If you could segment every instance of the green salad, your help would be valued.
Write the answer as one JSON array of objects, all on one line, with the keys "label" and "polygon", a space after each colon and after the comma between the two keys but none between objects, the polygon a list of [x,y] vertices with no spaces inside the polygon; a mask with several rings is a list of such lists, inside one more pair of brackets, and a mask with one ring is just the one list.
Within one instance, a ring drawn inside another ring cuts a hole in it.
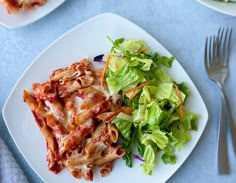
[{"label": "green salad", "polygon": [[114,41],[109,38],[113,45],[107,60],[108,67],[106,71],[106,75],[105,80],[111,94],[122,94],[124,105],[132,108],[132,115],[121,113],[111,122],[117,127],[121,134],[122,148],[127,152],[123,157],[127,166],[132,167],[133,158],[138,156],[133,153],[135,144],[139,153],[138,157],[143,161],[142,168],[147,175],[151,175],[155,167],[157,154],[160,153],[162,160],[165,164],[175,164],[177,160],[175,150],[181,150],[185,143],[191,140],[191,130],[197,130],[198,115],[188,111],[185,107],[185,103],[190,93],[190,91],[184,82],[178,83],[171,78],[165,70],[171,67],[175,57],[170,57],[162,56],[157,53],[153,53],[146,43],[141,40],[127,40],[123,38]]}]

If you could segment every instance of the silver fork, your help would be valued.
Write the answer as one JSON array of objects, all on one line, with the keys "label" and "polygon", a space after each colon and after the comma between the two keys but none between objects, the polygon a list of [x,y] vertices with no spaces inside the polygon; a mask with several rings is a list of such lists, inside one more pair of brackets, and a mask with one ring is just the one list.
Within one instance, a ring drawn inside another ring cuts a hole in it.
[{"label": "silver fork", "polygon": [[221,174],[229,174],[230,172],[229,166],[229,162],[227,146],[227,139],[226,130],[227,132],[226,125],[226,119],[225,112],[223,104],[223,102],[225,101],[221,100],[220,110],[220,114],[218,130],[217,139],[217,163],[218,173]]},{"label": "silver fork", "polygon": [[[232,140],[235,154],[236,152],[236,129],[233,117],[230,106],[224,87],[224,83],[227,78],[229,74],[229,62],[230,46],[232,31],[232,29],[228,29],[220,28],[218,32],[217,36],[211,36],[206,39],[205,48],[205,68],[209,78],[215,82],[221,90],[222,99],[223,101],[222,106],[225,110],[229,121]],[[224,161],[227,161],[228,157],[227,153],[226,137],[222,137],[222,135],[227,135],[221,130],[225,130],[224,126],[225,126],[224,122],[225,118],[223,118],[224,114],[223,108],[221,111],[221,121],[219,126],[219,130],[218,135],[219,133],[218,144],[218,156],[222,156],[218,158],[218,173],[222,174],[223,173],[228,173],[229,169]],[[226,148],[224,151],[223,147]],[[223,124],[223,128],[221,127]]]}]

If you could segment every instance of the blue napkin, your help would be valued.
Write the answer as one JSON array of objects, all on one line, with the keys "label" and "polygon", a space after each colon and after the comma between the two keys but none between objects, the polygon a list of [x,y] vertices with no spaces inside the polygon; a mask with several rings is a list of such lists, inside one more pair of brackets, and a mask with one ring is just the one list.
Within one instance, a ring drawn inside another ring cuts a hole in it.
[{"label": "blue napkin", "polygon": [[16,161],[12,155],[12,154],[1,138],[0,139],[0,183],[28,183],[28,181],[23,172],[20,168]]}]

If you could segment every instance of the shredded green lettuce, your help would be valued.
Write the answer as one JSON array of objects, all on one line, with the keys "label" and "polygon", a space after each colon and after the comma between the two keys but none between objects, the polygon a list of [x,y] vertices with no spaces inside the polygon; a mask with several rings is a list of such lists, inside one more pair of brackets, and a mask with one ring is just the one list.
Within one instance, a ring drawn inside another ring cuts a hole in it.
[{"label": "shredded green lettuce", "polygon": [[174,164],[176,163],[176,159],[175,150],[173,147],[174,146],[168,145],[163,149],[162,159],[165,164]]},{"label": "shredded green lettuce", "polygon": [[143,157],[144,161],[143,166],[142,164],[144,172],[148,175],[151,175],[153,170],[155,166],[155,162],[156,154],[155,150],[151,145],[147,145],[145,149]]},{"label": "shredded green lettuce", "polygon": [[[171,78],[166,71],[171,67],[175,57],[168,57],[154,53],[151,50],[145,42],[141,40],[128,40],[121,38],[114,41],[108,38],[112,43],[112,48],[110,52],[110,57],[109,66],[106,72],[106,80],[110,94],[122,94],[124,105],[129,106],[133,109],[132,115],[121,113],[112,121],[121,133],[122,148],[127,152],[123,158],[126,162],[127,166],[132,167],[133,151],[133,145],[136,144],[139,154],[144,160],[142,167],[144,171],[147,175],[151,175],[155,167],[157,154],[161,152],[161,159],[166,164],[176,164],[177,158],[175,153],[176,149],[181,150],[186,143],[191,139],[191,130],[197,130],[198,115],[194,113],[187,111],[184,105],[191,92],[185,82],[178,83]],[[180,116],[180,105],[183,105],[184,117]],[[134,97],[130,98],[133,92],[125,92],[131,90],[135,90],[136,94]],[[177,86],[181,97],[177,94],[175,86]],[[137,87],[146,82],[146,85],[142,87]]]},{"label": "shredded green lettuce", "polygon": [[132,121],[132,116],[124,114],[125,113],[119,113],[117,117],[111,122],[116,125],[116,126],[119,130],[121,134],[122,145],[122,149],[126,151],[126,153],[123,157],[123,158],[126,162],[126,164],[128,167],[132,167],[133,155],[133,145],[135,136],[135,132],[133,128]]},{"label": "shredded green lettuce", "polygon": [[125,139],[130,140],[131,129],[132,125],[132,116],[128,115],[125,114],[121,112],[121,113],[118,114],[116,118],[111,122],[114,123],[119,130],[122,135]]},{"label": "shredded green lettuce", "polygon": [[150,133],[145,133],[141,136],[141,140],[140,138],[142,144],[147,145],[154,145],[158,147],[160,149],[164,149],[168,143],[168,140],[169,142],[167,135],[166,137],[166,133],[161,131],[162,130],[156,129],[158,130],[154,130]]}]

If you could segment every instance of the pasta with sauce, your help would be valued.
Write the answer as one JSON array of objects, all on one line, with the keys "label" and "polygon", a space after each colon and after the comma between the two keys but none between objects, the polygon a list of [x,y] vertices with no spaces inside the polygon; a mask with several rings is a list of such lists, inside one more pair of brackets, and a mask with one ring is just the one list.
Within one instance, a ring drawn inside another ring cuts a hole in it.
[{"label": "pasta with sauce", "polygon": [[106,88],[99,86],[100,80],[101,70],[92,70],[91,63],[86,57],[79,62],[74,63],[67,67],[53,71],[46,82],[42,83],[34,83],[32,86],[32,94],[24,89],[23,96],[24,101],[28,104],[32,111],[34,117],[40,130],[46,139],[47,155],[48,167],[52,172],[57,173],[66,167],[73,176],[77,178],[83,178],[90,181],[93,180],[93,168],[99,167],[101,176],[105,176],[109,174],[112,169],[113,161],[122,157],[125,153],[117,142],[119,137],[119,132],[116,127],[110,122],[121,112],[131,111],[122,107],[122,103],[119,96],[110,96]]},{"label": "pasta with sauce", "polygon": [[33,8],[37,7],[42,6],[48,1],[46,0],[0,0],[0,4],[2,4],[5,8],[9,14],[16,14],[20,12],[20,11],[33,9]]}]

